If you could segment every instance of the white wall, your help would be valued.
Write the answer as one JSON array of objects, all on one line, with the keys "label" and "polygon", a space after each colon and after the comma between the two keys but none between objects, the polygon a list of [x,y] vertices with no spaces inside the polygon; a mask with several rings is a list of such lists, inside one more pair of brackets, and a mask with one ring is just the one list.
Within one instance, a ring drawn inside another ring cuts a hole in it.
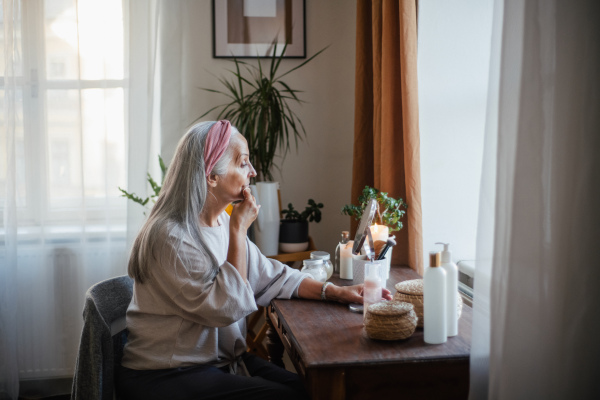
[{"label": "white wall", "polygon": [[435,242],[449,242],[454,261],[475,259],[477,217],[487,95],[488,72],[491,38],[493,0],[450,0],[446,1],[419,1],[418,48],[419,115],[421,146],[421,170],[424,260],[429,251],[442,249]]},{"label": "white wall", "polygon": [[[350,219],[340,214],[341,207],[350,202],[351,177],[353,138],[356,1],[339,0],[317,1],[308,0],[306,4],[307,52],[309,56],[326,46],[331,45],[326,51],[307,65],[284,79],[291,87],[304,90],[300,97],[308,103],[293,107],[307,130],[307,139],[299,145],[298,151],[291,151],[281,164],[282,173],[275,176],[281,184],[283,206],[292,201],[296,209],[304,209],[310,197],[324,204],[322,222],[310,224],[310,233],[319,249],[333,253],[342,230],[349,229]],[[183,82],[188,82],[181,88],[184,94],[181,113],[183,127],[213,106],[225,102],[225,98],[202,90],[199,88],[221,88],[214,75],[227,75],[224,68],[230,68],[233,64],[226,60],[212,58],[212,9],[210,1],[187,0],[177,3],[173,3],[173,7],[181,6],[179,22],[192,34],[183,38]],[[181,133],[179,128],[165,134],[168,143],[163,143],[163,152],[169,161]],[[302,60],[291,59],[283,61],[280,70],[284,71],[298,65]],[[214,112],[204,119],[215,119],[218,114]]]}]

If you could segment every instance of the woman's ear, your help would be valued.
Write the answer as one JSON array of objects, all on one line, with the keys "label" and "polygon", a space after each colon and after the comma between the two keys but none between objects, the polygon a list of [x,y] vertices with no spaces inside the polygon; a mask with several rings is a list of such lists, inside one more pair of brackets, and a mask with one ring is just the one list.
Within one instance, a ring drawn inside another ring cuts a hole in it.
[{"label": "woman's ear", "polygon": [[207,181],[207,185],[211,187],[216,187],[218,182],[219,178],[218,176],[214,174],[210,174],[206,179]]}]

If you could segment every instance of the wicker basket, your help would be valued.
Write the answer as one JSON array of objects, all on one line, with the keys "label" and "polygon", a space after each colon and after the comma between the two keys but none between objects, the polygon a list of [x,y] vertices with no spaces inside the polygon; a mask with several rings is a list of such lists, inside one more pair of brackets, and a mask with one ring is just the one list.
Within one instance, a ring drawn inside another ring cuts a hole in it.
[{"label": "wicker basket", "polygon": [[[415,312],[418,318],[417,327],[423,328],[423,279],[415,279],[396,283],[395,288],[397,291],[394,296],[394,300],[406,302],[413,304]],[[462,313],[463,302],[459,293],[457,301],[457,318],[459,319]]]},{"label": "wicker basket", "polygon": [[408,338],[413,334],[416,328],[417,317],[414,311],[414,307],[410,303],[394,301],[383,301],[370,305],[367,309],[364,322],[367,335],[370,339],[387,340],[399,340]]}]

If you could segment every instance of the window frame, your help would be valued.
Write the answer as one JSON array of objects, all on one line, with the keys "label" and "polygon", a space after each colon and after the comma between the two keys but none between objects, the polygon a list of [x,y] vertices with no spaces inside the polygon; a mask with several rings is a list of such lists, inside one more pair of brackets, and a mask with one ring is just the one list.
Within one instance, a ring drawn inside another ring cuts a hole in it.
[{"label": "window frame", "polygon": [[[81,207],[74,206],[67,208],[51,208],[49,196],[50,178],[50,146],[47,123],[48,119],[47,94],[52,90],[78,90],[81,99],[81,91],[88,89],[121,89],[123,93],[123,153],[126,164],[127,156],[127,117],[126,112],[128,87],[127,70],[123,56],[123,79],[54,79],[47,76],[46,65],[45,0],[29,0],[22,3],[21,40],[21,76],[16,77],[17,86],[22,92],[22,137],[16,137],[15,146],[23,148],[23,168],[28,169],[38,165],[35,171],[25,173],[25,204],[17,205],[17,216],[19,223],[19,235],[30,236],[41,227],[48,227],[57,234],[63,233],[71,237],[72,226],[84,224],[98,234],[97,226],[106,226],[107,235],[112,229],[101,222],[108,220],[120,221],[123,228],[115,230],[120,233],[125,231],[127,213],[126,199],[119,195],[100,197],[87,197],[82,193],[81,197],[73,198],[74,203],[81,202]],[[0,76],[0,89],[5,90],[5,78]],[[123,12],[123,40],[125,40],[126,22]],[[0,198],[0,205],[4,207],[5,198]],[[72,212],[78,207],[83,213]],[[78,118],[81,127],[82,119],[80,112]],[[2,227],[0,225],[0,236],[4,236]],[[124,55],[127,46],[123,46]]]}]

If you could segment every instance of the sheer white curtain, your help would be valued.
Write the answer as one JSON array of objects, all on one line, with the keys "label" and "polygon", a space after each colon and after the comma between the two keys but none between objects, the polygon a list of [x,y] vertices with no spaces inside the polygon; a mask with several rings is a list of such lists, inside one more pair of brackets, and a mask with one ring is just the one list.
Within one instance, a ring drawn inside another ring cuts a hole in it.
[{"label": "sheer white curtain", "polygon": [[144,197],[147,192],[146,173],[156,161],[151,145],[158,146],[152,138],[153,126],[156,31],[156,2],[137,0],[2,0],[0,40],[2,49],[0,72],[0,205],[1,209],[0,232],[0,398],[18,398],[19,380],[72,376],[81,331],[84,294],[90,286],[106,278],[126,273],[129,232],[136,232],[143,218],[143,211],[138,205],[128,205],[116,187],[127,188]]},{"label": "sheer white curtain", "polygon": [[597,265],[600,254],[600,212],[598,206],[600,191],[600,160],[597,155],[600,144],[600,45],[600,6],[595,0],[497,0],[495,10],[494,36],[491,61],[486,142],[478,234],[471,364],[471,399],[531,399],[600,398],[597,363],[600,356],[598,307],[600,303],[600,270]]},{"label": "sheer white curtain", "polygon": [[3,209],[2,218],[2,246],[0,250],[0,399],[16,399],[18,395],[19,380],[18,371],[15,367],[17,363],[17,289],[15,285],[17,278],[16,262],[17,258],[16,243],[17,234],[16,195],[9,196],[5,195],[16,191],[16,174],[7,172],[16,170],[17,137],[22,130],[22,110],[23,86],[17,79],[23,76],[20,51],[21,45],[21,37],[17,32],[22,25],[20,2],[2,1],[2,8],[0,38],[3,50],[0,68],[2,83],[0,95],[2,110],[0,117],[0,191],[0,205]]}]

